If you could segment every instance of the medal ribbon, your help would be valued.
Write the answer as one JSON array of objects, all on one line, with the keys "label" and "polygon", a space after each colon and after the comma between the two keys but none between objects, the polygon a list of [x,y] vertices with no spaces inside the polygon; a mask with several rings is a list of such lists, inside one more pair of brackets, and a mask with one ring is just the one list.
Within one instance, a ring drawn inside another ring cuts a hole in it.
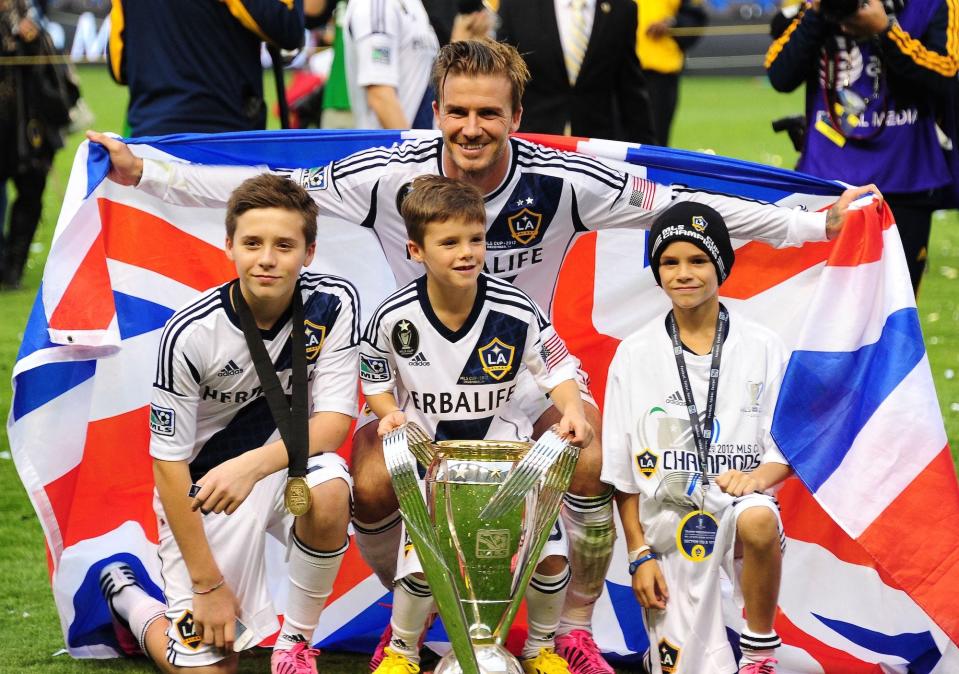
[{"label": "medal ribbon", "polygon": [[288,459],[288,474],[290,478],[306,476],[308,454],[308,417],[307,372],[304,312],[299,282],[298,280],[293,293],[291,338],[292,344],[292,402],[288,402],[272,361],[266,349],[251,311],[239,290],[239,283],[233,286],[231,293],[254,366],[275,423],[286,448]]},{"label": "medal ribbon", "polygon": [[723,345],[728,329],[728,311],[720,304],[716,325],[714,340],[711,352],[711,362],[705,415],[701,426],[684,356],[677,323],[672,312],[666,317],[683,392],[687,405],[691,429],[696,447],[702,482],[703,499],[709,483],[707,471],[709,451],[709,445],[712,439],[713,422],[715,414],[720,365]]}]

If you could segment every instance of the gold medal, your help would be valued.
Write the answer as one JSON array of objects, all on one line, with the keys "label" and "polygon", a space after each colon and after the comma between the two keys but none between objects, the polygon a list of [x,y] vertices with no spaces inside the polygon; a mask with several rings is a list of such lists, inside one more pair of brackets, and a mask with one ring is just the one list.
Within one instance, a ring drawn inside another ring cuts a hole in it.
[{"label": "gold medal", "polygon": [[295,516],[301,516],[307,513],[311,504],[311,495],[309,487],[304,477],[289,477],[285,488],[284,503],[287,510]]}]

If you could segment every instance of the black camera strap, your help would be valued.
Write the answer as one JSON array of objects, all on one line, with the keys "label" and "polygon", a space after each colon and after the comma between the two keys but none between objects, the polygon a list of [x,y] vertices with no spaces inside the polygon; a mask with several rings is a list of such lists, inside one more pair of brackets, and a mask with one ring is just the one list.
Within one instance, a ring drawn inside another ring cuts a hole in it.
[{"label": "black camera strap", "polygon": [[288,473],[291,478],[304,477],[307,471],[308,449],[308,411],[306,341],[304,325],[304,312],[299,282],[297,280],[292,299],[291,337],[292,345],[292,400],[288,401],[271,359],[266,349],[251,311],[240,290],[238,281],[230,291],[254,366],[274,421],[286,448],[288,459]]}]

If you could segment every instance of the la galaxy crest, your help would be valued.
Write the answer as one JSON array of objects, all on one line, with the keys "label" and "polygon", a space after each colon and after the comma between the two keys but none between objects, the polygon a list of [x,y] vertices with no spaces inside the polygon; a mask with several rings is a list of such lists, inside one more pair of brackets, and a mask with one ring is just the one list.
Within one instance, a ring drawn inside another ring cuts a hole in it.
[{"label": "la galaxy crest", "polygon": [[507,223],[511,236],[521,244],[526,245],[535,239],[539,233],[542,222],[542,215],[524,207],[522,210],[507,218]]},{"label": "la galaxy crest", "polygon": [[182,644],[187,647],[193,650],[199,649],[202,644],[202,638],[196,631],[192,611],[186,610],[174,623]]},{"label": "la galaxy crest", "polygon": [[326,334],[326,326],[316,324],[308,320],[304,320],[305,333],[306,339],[306,354],[307,360],[311,362],[316,360],[322,348]]},{"label": "la galaxy crest", "polygon": [[658,463],[658,456],[652,452],[648,447],[640,454],[636,455],[636,460],[638,469],[645,478],[651,478],[656,471]]},{"label": "la galaxy crest", "polygon": [[693,216],[691,221],[691,225],[696,231],[701,233],[705,231],[707,224],[706,219],[702,216]]},{"label": "la galaxy crest", "polygon": [[496,381],[502,380],[512,369],[516,348],[505,343],[499,337],[495,337],[487,344],[477,349],[483,371]]},{"label": "la galaxy crest", "polygon": [[680,648],[674,645],[664,638],[659,642],[658,647],[661,669],[664,674],[672,674],[677,671],[678,661],[680,654]]}]

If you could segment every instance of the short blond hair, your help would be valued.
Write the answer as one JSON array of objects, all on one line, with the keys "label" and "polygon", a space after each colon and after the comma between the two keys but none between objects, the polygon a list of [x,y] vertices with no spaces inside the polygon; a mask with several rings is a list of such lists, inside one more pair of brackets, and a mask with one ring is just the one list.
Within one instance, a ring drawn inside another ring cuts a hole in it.
[{"label": "short blond hair", "polygon": [[465,40],[449,43],[441,49],[433,67],[432,81],[437,103],[441,103],[443,88],[447,77],[451,74],[473,77],[479,75],[503,75],[510,81],[512,112],[521,108],[525,87],[530,78],[529,70],[523,58],[513,46],[490,40]]},{"label": "short blond hair", "polygon": [[414,179],[403,198],[400,211],[406,226],[408,238],[422,247],[427,227],[431,223],[445,222],[452,219],[459,219],[468,224],[485,224],[486,215],[483,196],[474,186],[459,180],[437,175],[423,175]]}]

